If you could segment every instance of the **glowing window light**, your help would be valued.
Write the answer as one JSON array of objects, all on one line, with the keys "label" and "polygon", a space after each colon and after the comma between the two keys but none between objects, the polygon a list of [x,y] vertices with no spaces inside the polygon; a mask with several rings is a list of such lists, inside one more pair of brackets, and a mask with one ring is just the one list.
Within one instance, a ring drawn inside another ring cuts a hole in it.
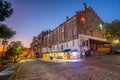
[{"label": "glowing window light", "polygon": [[75,55],[76,57],[77,52],[72,52],[74,57]]}]

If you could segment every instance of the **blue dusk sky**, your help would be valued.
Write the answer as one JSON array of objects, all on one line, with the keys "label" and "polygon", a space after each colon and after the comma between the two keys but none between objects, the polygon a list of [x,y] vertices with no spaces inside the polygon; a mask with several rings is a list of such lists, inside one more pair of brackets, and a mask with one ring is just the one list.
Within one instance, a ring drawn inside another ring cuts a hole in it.
[{"label": "blue dusk sky", "polygon": [[32,41],[33,36],[37,36],[41,31],[50,29],[52,30],[58,26],[66,20],[66,16],[70,17],[69,18],[75,15],[76,13],[76,11],[80,11],[83,10],[83,5],[84,1],[86,3],[88,7],[92,7],[93,9],[101,19],[105,22],[110,22],[116,19],[119,19],[120,21],[120,0],[6,0],[11,3],[12,3],[12,7],[14,8],[14,12],[12,16],[11,17],[6,19],[7,20],[2,23],[8,24],[7,25],[18,33],[9,41],[22,41],[25,47],[29,47],[29,46]]}]

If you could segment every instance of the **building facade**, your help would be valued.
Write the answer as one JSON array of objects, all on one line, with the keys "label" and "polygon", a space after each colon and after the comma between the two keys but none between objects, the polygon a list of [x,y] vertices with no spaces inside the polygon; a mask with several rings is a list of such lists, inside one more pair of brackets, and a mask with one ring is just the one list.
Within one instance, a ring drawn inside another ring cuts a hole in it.
[{"label": "building facade", "polygon": [[107,42],[105,38],[105,34],[104,23],[99,17],[93,10],[91,7],[87,7],[85,3],[84,2],[84,7],[82,11],[77,11],[75,15],[74,16],[70,18],[66,17],[66,21],[58,26],[58,27],[51,31],[43,37],[44,39],[43,44],[38,46],[43,46],[41,52],[43,56],[43,58],[49,58],[51,55],[54,58],[73,59],[79,59],[79,58],[84,56],[99,55],[105,54],[109,53],[110,49],[109,47],[109,43]]},{"label": "building facade", "polygon": [[31,44],[30,45],[30,52],[35,54],[36,57],[42,57],[43,49],[46,45],[45,43],[44,45],[44,39],[45,35],[46,35],[51,31],[49,30],[45,31],[42,31],[38,36],[34,36]]}]

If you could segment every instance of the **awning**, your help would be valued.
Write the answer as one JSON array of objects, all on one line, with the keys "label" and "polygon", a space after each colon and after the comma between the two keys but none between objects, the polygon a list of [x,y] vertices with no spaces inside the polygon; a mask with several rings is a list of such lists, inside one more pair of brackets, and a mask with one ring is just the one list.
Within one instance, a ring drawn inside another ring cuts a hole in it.
[{"label": "awning", "polygon": [[74,49],[72,50],[70,51],[72,52],[78,52],[78,49]]},{"label": "awning", "polygon": [[72,50],[70,49],[66,49],[62,52],[70,52]]},{"label": "awning", "polygon": [[89,42],[98,43],[110,44],[110,42],[104,41],[94,39],[88,39],[91,41]]}]

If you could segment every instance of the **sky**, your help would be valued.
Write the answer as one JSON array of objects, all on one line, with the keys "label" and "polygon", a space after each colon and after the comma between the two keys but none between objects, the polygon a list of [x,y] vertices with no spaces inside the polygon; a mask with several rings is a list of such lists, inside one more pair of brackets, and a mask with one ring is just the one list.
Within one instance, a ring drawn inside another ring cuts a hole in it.
[{"label": "sky", "polygon": [[80,11],[83,10],[83,5],[84,1],[86,3],[88,7],[92,7],[92,8],[103,21],[109,23],[116,19],[119,19],[120,21],[120,0],[5,0],[11,3],[13,8],[14,8],[14,11],[11,17],[6,19],[7,20],[2,23],[9,25],[7,26],[11,28],[15,31],[16,31],[16,35],[11,39],[9,40],[12,41],[22,41],[22,42],[25,47],[29,47],[31,42],[32,42],[33,36],[38,36],[41,31],[50,29],[52,30],[54,29],[66,20],[66,16],[70,17],[69,18],[75,15],[76,13],[76,11]]}]

